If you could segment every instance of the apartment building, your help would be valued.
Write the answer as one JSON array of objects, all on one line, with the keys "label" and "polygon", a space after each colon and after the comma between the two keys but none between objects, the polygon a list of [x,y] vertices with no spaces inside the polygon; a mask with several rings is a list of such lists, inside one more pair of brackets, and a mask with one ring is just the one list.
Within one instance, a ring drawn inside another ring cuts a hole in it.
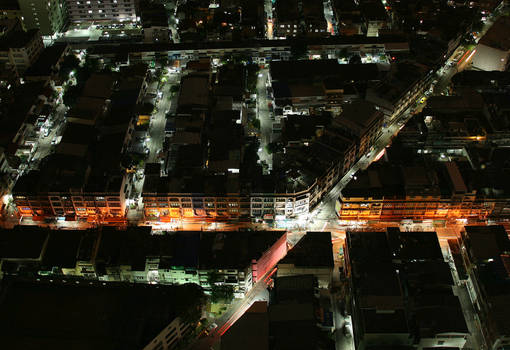
[{"label": "apartment building", "polygon": [[69,21],[75,23],[97,21],[117,21],[121,22],[126,21],[136,21],[137,17],[135,5],[135,0],[81,0],[77,1],[73,0],[65,0],[69,17]]},{"label": "apartment building", "polygon": [[19,6],[23,17],[23,21],[27,29],[32,29],[36,28],[40,30],[41,35],[46,36],[53,36],[63,30],[67,24],[67,13],[65,0],[50,0],[46,1],[24,0],[18,0]]},{"label": "apartment building", "polygon": [[5,64],[7,68],[14,68],[19,72],[25,72],[39,57],[44,48],[42,39],[38,29],[32,29],[28,31],[16,30],[11,31],[0,38],[0,64]]}]

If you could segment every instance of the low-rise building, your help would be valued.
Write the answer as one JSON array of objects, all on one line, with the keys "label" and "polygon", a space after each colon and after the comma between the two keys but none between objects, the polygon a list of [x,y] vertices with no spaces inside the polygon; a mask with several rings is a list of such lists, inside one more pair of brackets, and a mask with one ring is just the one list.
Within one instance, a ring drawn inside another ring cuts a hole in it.
[{"label": "low-rise building", "polygon": [[304,31],[307,36],[325,36],[329,34],[328,29],[328,25],[324,15],[324,8],[323,3],[312,0],[301,0],[302,13],[303,23],[302,23]]},{"label": "low-rise building", "polygon": [[352,296],[351,300],[354,340],[357,348],[364,349],[380,346],[389,346],[396,348],[413,346],[419,349],[440,346],[462,348],[470,335],[455,288],[450,268],[444,260],[437,236],[434,232],[401,232],[397,229],[390,229],[386,232],[348,232],[346,241],[345,264]]},{"label": "low-rise building", "polygon": [[251,307],[221,336],[221,350],[234,350],[243,347],[249,350],[269,350],[269,326],[268,307],[266,301],[255,301]]},{"label": "low-rise building", "polygon": [[478,320],[488,349],[502,349],[510,343],[510,324],[507,315],[510,307],[509,300],[509,275],[508,268],[509,264],[510,242],[504,226],[466,226],[461,233],[462,253],[464,263],[468,272],[468,291],[478,316]]},{"label": "low-rise building", "polygon": [[[364,171],[357,174],[343,190],[337,207],[342,220],[374,219],[395,220],[411,219],[420,220],[426,219],[439,220],[458,218],[473,220],[490,217],[506,217],[510,211],[508,199],[509,193],[505,179],[507,173],[506,158],[509,150],[505,147],[497,147],[493,145],[478,144],[477,135],[472,140],[474,145],[466,145],[465,140],[457,151],[442,153],[432,152],[429,148],[417,150],[410,140],[405,141],[405,132],[388,148],[378,161],[372,164]],[[448,133],[455,133],[455,128],[448,128]],[[438,137],[439,142],[446,141]]]},{"label": "low-rise building", "polygon": [[[181,232],[171,235],[151,235],[151,227],[130,227],[122,229],[111,226],[105,226],[99,229],[58,231],[45,228],[21,226],[11,230],[4,230],[0,244],[0,271],[5,275],[19,275],[64,277],[111,282],[123,282],[153,284],[198,284],[210,295],[219,287],[231,288],[234,296],[241,298],[259,281],[267,276],[275,266],[287,253],[287,236],[285,231],[191,232]],[[31,242],[28,246],[24,241]]]},{"label": "low-rise building", "polygon": [[331,2],[333,12],[334,12],[338,29],[338,33],[345,36],[354,35],[359,35],[363,33],[363,21],[358,3],[353,0],[346,1],[344,0],[335,0]]},{"label": "low-rise building", "polygon": [[381,29],[385,29],[389,26],[391,22],[384,6],[381,1],[366,0],[362,0],[360,3],[360,11],[365,23],[366,33],[368,37],[378,36]]},{"label": "low-rise building", "polygon": [[163,3],[143,2],[140,8],[140,18],[142,25],[144,37],[144,42],[154,43],[155,42],[167,42],[171,41],[171,32],[169,28],[169,24],[167,15]]},{"label": "low-rise building", "polygon": [[332,331],[332,316],[329,298],[322,298],[317,287],[317,281],[314,275],[300,275],[296,276],[277,277],[274,282],[274,287],[270,294],[269,317],[269,330],[270,338],[275,349],[296,348],[302,347],[308,349],[330,349],[334,344],[327,333]]},{"label": "low-rise building", "polygon": [[337,60],[328,59],[320,60],[282,61],[272,61],[270,65],[270,79],[274,94],[275,107],[284,108],[285,112],[303,113],[308,114],[316,110],[327,110],[337,113],[344,99],[344,94],[348,95],[348,91],[352,89],[353,81],[357,86],[370,81],[378,81],[381,76],[376,64],[365,64],[361,65],[349,64],[339,64]]},{"label": "low-rise building", "polygon": [[[130,194],[131,186],[129,186],[131,179],[121,164],[122,157],[126,153],[133,134],[136,117],[136,105],[142,101],[147,86],[146,79],[147,66],[143,65],[124,68],[119,79],[113,79],[110,74],[93,74],[84,85],[80,99],[70,115],[72,121],[67,126],[55,153],[51,154],[44,159],[39,168],[28,172],[18,181],[13,193],[20,214],[41,218],[47,216],[75,218],[103,221],[125,221],[126,201]],[[87,101],[98,107],[93,109],[84,105]],[[108,113],[105,107],[108,103]]]},{"label": "low-rise building", "polygon": [[327,232],[308,232],[287,254],[278,264],[277,277],[293,276],[300,275],[314,275],[317,279],[319,288],[328,288],[331,282],[333,270],[333,249],[331,241],[331,233]]},{"label": "low-rise building", "polygon": [[510,45],[510,38],[506,35],[510,30],[510,18],[503,16],[498,19],[488,30],[478,43],[475,50],[476,50],[472,58],[472,62],[473,68],[486,71],[504,71],[509,67]]}]

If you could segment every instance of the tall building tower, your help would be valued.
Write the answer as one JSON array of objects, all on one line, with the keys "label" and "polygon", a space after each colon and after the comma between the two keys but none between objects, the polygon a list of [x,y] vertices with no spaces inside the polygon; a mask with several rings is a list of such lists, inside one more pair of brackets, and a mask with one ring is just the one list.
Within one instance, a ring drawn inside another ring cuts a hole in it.
[{"label": "tall building tower", "polygon": [[66,2],[70,22],[75,23],[98,21],[114,21],[118,22],[129,21],[136,21],[136,0],[65,0]]},{"label": "tall building tower", "polygon": [[52,36],[61,31],[65,26],[67,19],[67,14],[64,0],[18,0],[19,6],[22,13],[25,26],[28,29],[38,28],[43,36]]},{"label": "tall building tower", "polygon": [[22,15],[22,14],[17,0],[0,0],[0,19],[14,19],[19,18],[21,21]]}]

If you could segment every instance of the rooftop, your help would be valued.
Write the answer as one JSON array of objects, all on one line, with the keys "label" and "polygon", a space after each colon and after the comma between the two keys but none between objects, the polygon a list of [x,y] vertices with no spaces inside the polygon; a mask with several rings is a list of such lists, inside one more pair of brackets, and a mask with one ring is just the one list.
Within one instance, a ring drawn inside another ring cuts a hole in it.
[{"label": "rooftop", "polygon": [[465,230],[470,242],[470,248],[473,258],[477,260],[486,260],[492,258],[498,257],[502,254],[510,252],[510,242],[506,231],[503,226],[498,226],[495,225],[491,226],[465,226]]},{"label": "rooftop", "polygon": [[388,241],[394,256],[398,259],[405,260],[443,260],[443,257],[436,232],[405,232],[401,231],[397,228],[388,228],[387,231]]},{"label": "rooftop", "polygon": [[480,40],[479,43],[484,45],[506,51],[510,50],[510,37],[507,35],[510,31],[510,18],[507,16],[501,16],[489,29],[485,34]]},{"label": "rooftop", "polygon": [[287,254],[278,264],[292,264],[297,267],[326,267],[333,268],[333,253],[331,239],[331,232],[308,232]]},{"label": "rooftop", "polygon": [[400,309],[390,312],[378,312],[372,309],[366,309],[361,311],[362,313],[362,319],[363,333],[382,334],[387,333],[385,334],[403,333],[405,334],[410,332],[409,328],[407,324],[407,319],[404,310]]},{"label": "rooftop", "polygon": [[78,259],[78,253],[83,237],[91,233],[90,232],[81,230],[51,230],[48,243],[42,261],[42,267],[50,270],[54,267],[63,268],[72,268],[76,267],[77,257]]},{"label": "rooftop", "polygon": [[44,49],[39,57],[36,62],[33,63],[25,73],[26,76],[45,76],[51,74],[53,69],[68,47],[67,44],[60,43],[56,43]]},{"label": "rooftop", "polygon": [[201,269],[215,268],[236,269],[244,269],[250,265],[253,259],[257,260],[281,238],[285,231],[259,231],[219,232],[221,231],[211,232],[203,231],[201,235],[199,262]]},{"label": "rooftop", "polygon": [[42,255],[48,236],[48,231],[36,226],[16,226],[11,230],[1,229],[0,236],[0,259],[10,258],[14,259],[18,258],[23,259],[37,259]]},{"label": "rooftop", "polygon": [[241,347],[247,350],[265,350],[269,349],[269,322],[266,302],[256,301],[227,331],[226,333],[221,336],[221,350],[236,350]]}]

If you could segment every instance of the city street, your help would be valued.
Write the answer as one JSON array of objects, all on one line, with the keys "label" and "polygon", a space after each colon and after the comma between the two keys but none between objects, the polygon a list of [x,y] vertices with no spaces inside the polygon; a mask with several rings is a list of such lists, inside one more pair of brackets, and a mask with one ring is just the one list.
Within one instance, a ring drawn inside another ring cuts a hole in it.
[{"label": "city street", "polygon": [[[331,298],[335,331],[336,350],[349,350],[354,349],[350,316],[345,313],[345,295],[344,284],[338,272],[343,265],[343,245],[348,231],[365,230],[382,231],[389,227],[398,227],[403,231],[435,231],[446,259],[450,262],[456,284],[454,289],[462,304],[469,330],[473,335],[467,342],[472,349],[482,349],[484,341],[480,331],[480,323],[472,306],[466,286],[460,280],[448,254],[448,240],[458,238],[466,221],[448,222],[442,227],[436,227],[432,221],[416,223],[411,220],[404,222],[343,222],[338,219],[336,204],[343,188],[356,176],[357,172],[367,169],[374,160],[379,159],[386,148],[402,127],[416,111],[424,107],[430,90],[425,88],[423,94],[417,97],[416,101],[410,101],[409,106],[405,112],[385,124],[368,153],[361,156],[352,167],[322,199],[321,203],[309,213],[298,219],[285,221],[288,247],[292,248],[310,231],[331,231],[334,254],[333,287]],[[226,230],[232,231],[245,229],[258,230],[273,229],[273,224],[245,222],[208,222],[204,219],[175,220],[171,222],[159,222],[143,221],[143,205],[141,199],[144,179],[141,169],[137,177],[133,173],[132,189],[128,204],[130,208],[127,215],[129,223],[135,225],[151,225],[154,234],[166,234],[170,231],[181,230],[191,231]],[[177,94],[172,93],[172,86],[179,84],[181,73],[169,73],[163,68],[165,81],[161,80],[159,91],[154,103],[157,110],[151,117],[146,141],[142,141],[148,150],[144,163],[159,163],[164,156],[165,130],[168,115],[173,115],[177,105]],[[194,350],[210,350],[255,301],[262,300],[268,301],[267,286],[271,285],[273,269],[252,287],[243,299],[236,299],[222,315],[209,321],[218,325],[209,336],[196,340],[190,348]],[[273,169],[273,156],[268,151],[268,145],[276,140],[272,124],[280,122],[275,119],[271,98],[268,94],[267,82],[269,72],[267,68],[259,70],[256,88],[256,117],[260,123],[260,144],[258,156],[266,174]],[[447,95],[451,79],[456,73],[469,68],[471,59],[475,51],[473,45],[462,45],[455,49],[431,81],[433,87],[431,95]],[[40,133],[29,163],[30,168],[21,168],[25,171],[37,168],[41,160],[52,152],[65,128],[65,115],[68,109],[61,103],[52,117],[48,135]],[[81,229],[93,227],[97,224],[78,221],[61,221],[47,222],[35,221],[30,218],[17,218],[12,214],[3,219],[3,227],[11,227],[17,224],[45,226],[54,229]],[[89,40],[99,40],[105,28],[74,29],[67,35],[79,37],[88,35]],[[325,1],[324,6],[328,29],[332,34],[336,32],[336,25],[330,1]],[[265,8],[267,19],[267,37],[272,38],[273,17],[271,0],[265,0]],[[488,18],[479,37],[489,29],[494,20]]]},{"label": "city street", "polygon": [[274,121],[270,118],[273,113],[271,113],[267,104],[273,102],[267,98],[267,89],[265,84],[267,80],[268,73],[268,69],[260,69],[257,84],[257,116],[260,121],[260,144],[259,159],[267,164],[269,169],[272,169],[272,155],[267,152],[267,145],[274,140],[272,140],[272,126]]},{"label": "city street", "polygon": [[168,81],[162,85],[160,92],[161,92],[161,97],[156,105],[157,111],[151,118],[151,122],[149,132],[150,139],[148,142],[149,154],[147,159],[147,163],[157,162],[158,153],[162,150],[165,138],[166,114],[171,110],[173,98],[170,91],[171,90],[171,86],[178,83],[180,79],[180,75],[171,73],[168,78]]},{"label": "city street", "polygon": [[221,337],[251,306],[255,301],[268,301],[267,287],[271,282],[271,276],[274,270],[271,270],[259,280],[246,295],[244,299],[235,299],[227,310],[219,317],[210,321],[216,324],[217,326],[208,336],[198,340],[191,346],[187,348],[190,350],[209,350],[219,341]]}]

